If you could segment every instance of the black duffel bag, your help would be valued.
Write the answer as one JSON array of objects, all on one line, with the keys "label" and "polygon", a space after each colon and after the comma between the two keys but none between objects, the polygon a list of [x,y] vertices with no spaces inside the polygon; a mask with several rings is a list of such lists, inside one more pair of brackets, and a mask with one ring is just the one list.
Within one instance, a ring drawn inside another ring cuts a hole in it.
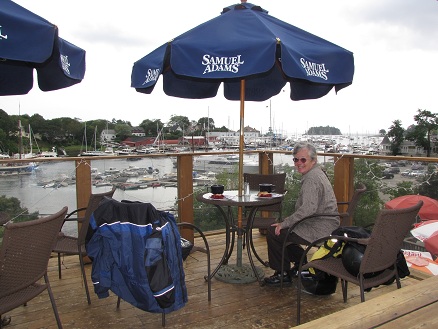
[{"label": "black duffel bag", "polygon": [[188,240],[182,237],[179,239],[181,240],[182,258],[184,260],[186,260],[190,253],[193,247],[193,243],[192,243]]}]

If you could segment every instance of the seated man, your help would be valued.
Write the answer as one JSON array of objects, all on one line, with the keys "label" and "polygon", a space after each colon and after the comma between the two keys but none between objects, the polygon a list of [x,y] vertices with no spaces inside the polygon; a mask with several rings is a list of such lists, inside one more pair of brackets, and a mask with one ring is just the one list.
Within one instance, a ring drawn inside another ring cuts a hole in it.
[{"label": "seated man", "polygon": [[[300,142],[295,145],[293,152],[294,157],[293,160],[298,172],[302,174],[301,186],[298,198],[295,205],[295,211],[291,216],[287,217],[280,223],[275,223],[268,229],[267,238],[269,265],[275,271],[274,275],[264,279],[266,285],[276,286],[280,284],[281,275],[283,278],[283,283],[291,285],[292,277],[296,275],[299,262],[304,250],[300,245],[306,245],[318,239],[331,234],[340,224],[340,218],[337,216],[321,216],[310,218],[297,225],[289,235],[287,234],[288,228],[301,219],[317,214],[338,214],[336,198],[331,184],[326,174],[317,163],[317,155],[315,147],[312,144]],[[281,256],[283,243],[285,239],[291,243],[286,249],[283,270],[281,267]],[[295,264],[291,271],[290,267],[290,261]]]}]

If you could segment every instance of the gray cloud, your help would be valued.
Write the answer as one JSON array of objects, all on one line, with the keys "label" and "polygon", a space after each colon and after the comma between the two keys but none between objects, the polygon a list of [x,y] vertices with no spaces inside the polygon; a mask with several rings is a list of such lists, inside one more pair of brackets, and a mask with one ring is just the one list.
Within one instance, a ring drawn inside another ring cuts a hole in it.
[{"label": "gray cloud", "polygon": [[384,1],[368,2],[360,7],[352,3],[347,13],[352,24],[359,24],[368,26],[375,34],[375,38],[389,40],[388,47],[407,47],[428,50],[438,50],[438,1],[434,0],[386,0]]}]

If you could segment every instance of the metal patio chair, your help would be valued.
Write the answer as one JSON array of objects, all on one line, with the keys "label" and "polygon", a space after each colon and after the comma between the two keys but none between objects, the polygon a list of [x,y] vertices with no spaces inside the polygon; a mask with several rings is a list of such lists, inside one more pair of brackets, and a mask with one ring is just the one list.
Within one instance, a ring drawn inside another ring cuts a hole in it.
[{"label": "metal patio chair", "polygon": [[[66,221],[77,221],[81,226],[78,232],[78,237],[65,235],[61,232],[59,232],[53,251],[58,254],[58,265],[59,279],[62,279],[61,268],[61,254],[70,255],[78,255],[84,284],[88,303],[91,304],[91,301],[86,277],[83,257],[87,256],[85,245],[88,229],[90,218],[92,214],[97,208],[102,200],[106,197],[112,198],[116,188],[114,187],[109,191],[97,194],[91,194],[90,197],[89,202],[86,208],[77,209],[70,213],[66,217]],[[84,217],[70,218],[72,215],[76,214],[80,211],[85,211]]]},{"label": "metal patio chair", "polygon": [[[365,301],[364,290],[389,282],[395,278],[398,290],[401,286],[400,279],[397,269],[397,256],[402,246],[405,237],[412,227],[415,222],[416,217],[422,205],[422,200],[416,205],[408,208],[398,209],[382,209],[378,214],[369,239],[356,239],[343,236],[329,236],[318,240],[309,245],[306,249],[300,261],[299,268],[297,296],[297,324],[300,324],[301,298],[301,272],[310,268],[317,269],[333,276],[340,277],[344,303],[347,301],[347,293],[348,281],[360,287],[361,302]],[[335,239],[347,242],[349,241],[359,243],[366,246],[360,265],[358,275],[352,275],[344,266],[342,262],[342,258],[329,257],[324,259],[319,259],[311,261],[303,265],[308,252],[313,248],[330,239]]]},{"label": "metal patio chair", "polygon": [[366,187],[363,183],[359,183],[356,188],[350,201],[344,202],[337,202],[338,206],[344,205],[348,205],[348,206],[345,212],[340,213],[340,226],[351,226],[353,222],[353,216],[360,199],[364,192],[366,192]]}]

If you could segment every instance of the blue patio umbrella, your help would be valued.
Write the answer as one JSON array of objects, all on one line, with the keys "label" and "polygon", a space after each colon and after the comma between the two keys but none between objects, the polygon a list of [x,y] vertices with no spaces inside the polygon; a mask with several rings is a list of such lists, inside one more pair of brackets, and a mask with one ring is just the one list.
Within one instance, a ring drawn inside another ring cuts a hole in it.
[{"label": "blue patio umbrella", "polygon": [[241,100],[241,123],[240,127],[241,147],[243,143],[243,101],[264,101],[279,93],[289,81],[290,87],[290,99],[295,100],[314,99],[322,97],[334,88],[336,92],[352,83],[354,71],[354,61],[352,52],[269,15],[267,11],[258,6],[242,1],[242,3],[224,8],[220,15],[184,33],[161,46],[135,63],[132,70],[131,85],[139,92],[148,94],[152,92],[160,76],[163,75],[163,88],[165,93],[170,96],[193,99],[211,98],[217,95],[220,84],[224,83],[224,95],[228,100]]},{"label": "blue patio umbrella", "polygon": [[43,18],[9,0],[0,0],[0,96],[9,95],[20,95],[28,93],[33,88],[33,74],[36,69],[39,88],[44,91],[50,91],[68,87],[81,82],[85,73],[85,51],[58,36],[58,28]]},{"label": "blue patio umbrella", "polygon": [[[219,86],[223,83],[225,99],[240,100],[239,195],[242,196],[243,161],[244,101],[264,101],[279,93],[288,82],[290,86],[290,99],[295,100],[314,99],[322,97],[333,89],[337,92],[352,83],[354,71],[354,61],[352,52],[269,15],[262,7],[242,1],[242,3],[225,7],[220,15],[184,33],[159,47],[133,64],[131,79],[131,86],[139,92],[148,94],[152,92],[160,76],[163,75],[163,87],[165,94],[170,96],[193,99],[209,98],[217,95]],[[238,221],[240,227],[241,217]]]}]

